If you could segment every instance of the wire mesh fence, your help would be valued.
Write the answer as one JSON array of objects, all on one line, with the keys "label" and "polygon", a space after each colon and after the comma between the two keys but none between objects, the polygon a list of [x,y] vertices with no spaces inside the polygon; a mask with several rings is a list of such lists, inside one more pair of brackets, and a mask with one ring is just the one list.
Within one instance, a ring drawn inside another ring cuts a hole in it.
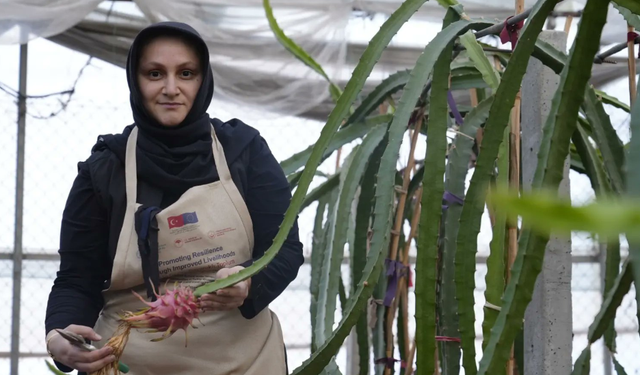
[{"label": "wire mesh fence", "polygon": [[[76,174],[78,162],[86,159],[99,134],[120,132],[131,120],[126,82],[123,70],[97,60],[87,61],[87,57],[45,41],[34,41],[30,46],[28,93],[35,96],[56,92],[74,91],[45,97],[30,97],[27,102],[23,225],[22,229],[24,256],[21,280],[13,280],[13,256],[16,200],[17,96],[9,89],[17,87],[17,48],[3,47],[0,81],[6,90],[0,91],[0,193],[0,287],[3,305],[0,309],[0,322],[6,329],[0,330],[0,374],[9,374],[9,357],[11,349],[12,289],[14,281],[21,284],[20,349],[20,374],[45,374],[44,318],[47,298],[58,267],[57,252],[61,217],[69,190]],[[577,233],[572,236],[574,259],[572,285],[574,342],[573,354],[574,360],[586,344],[586,332],[602,301],[602,289],[599,247],[589,234]],[[297,118],[285,118],[233,106],[214,100],[209,112],[212,116],[225,120],[237,117],[258,129],[266,140],[277,159],[282,160],[316,141],[323,123]],[[310,333],[309,296],[310,265],[306,263],[300,270],[298,277],[270,307],[279,315],[284,331],[290,370],[300,365],[310,355]],[[640,341],[633,290],[624,300],[616,319],[618,334],[618,358],[630,374],[640,374],[640,365],[636,359]],[[571,172],[572,198],[576,204],[586,203],[594,197],[586,177]],[[300,215],[300,235],[306,258],[310,257],[314,204]],[[476,281],[476,332],[481,332],[485,266],[480,261],[477,268]],[[592,374],[608,374],[605,369],[605,352],[599,342],[593,353]],[[478,255],[480,259],[487,254],[489,236],[481,235]],[[341,368],[346,369],[348,354],[345,344],[337,359]],[[336,160],[332,157],[320,167],[323,172],[333,172]],[[416,152],[425,152],[421,145]]]}]

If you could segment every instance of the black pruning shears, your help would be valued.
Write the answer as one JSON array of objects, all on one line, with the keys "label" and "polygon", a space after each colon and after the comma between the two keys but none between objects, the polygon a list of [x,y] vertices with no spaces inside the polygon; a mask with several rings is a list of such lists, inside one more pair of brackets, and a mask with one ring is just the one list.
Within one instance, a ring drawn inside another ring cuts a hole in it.
[{"label": "black pruning shears", "polygon": [[[73,345],[77,347],[86,351],[94,351],[98,349],[95,346],[88,344],[82,336],[70,331],[61,329],[55,329],[59,334]],[[123,373],[129,373],[129,367],[123,363],[119,361],[118,366],[119,371]]]}]

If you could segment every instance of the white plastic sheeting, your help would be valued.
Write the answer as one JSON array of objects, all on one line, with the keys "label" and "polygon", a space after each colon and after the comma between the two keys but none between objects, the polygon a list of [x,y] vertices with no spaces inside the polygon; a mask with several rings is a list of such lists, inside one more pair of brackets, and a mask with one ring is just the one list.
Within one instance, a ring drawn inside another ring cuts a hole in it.
[{"label": "white plastic sheeting", "polygon": [[82,20],[100,4],[101,0],[0,0],[0,44],[22,44],[39,37],[46,37],[58,34],[72,27]]}]

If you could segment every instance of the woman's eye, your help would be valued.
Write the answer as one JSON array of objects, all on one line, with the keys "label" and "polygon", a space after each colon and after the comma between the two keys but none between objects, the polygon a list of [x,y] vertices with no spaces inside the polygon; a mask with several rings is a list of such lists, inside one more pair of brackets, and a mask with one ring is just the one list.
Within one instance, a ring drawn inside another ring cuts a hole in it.
[{"label": "woman's eye", "polygon": [[182,71],[182,77],[188,78],[193,76],[193,72],[188,70],[184,70],[186,71]]},{"label": "woman's eye", "polygon": [[152,78],[159,78],[160,76],[160,72],[156,71],[153,71],[149,72],[149,77]]}]

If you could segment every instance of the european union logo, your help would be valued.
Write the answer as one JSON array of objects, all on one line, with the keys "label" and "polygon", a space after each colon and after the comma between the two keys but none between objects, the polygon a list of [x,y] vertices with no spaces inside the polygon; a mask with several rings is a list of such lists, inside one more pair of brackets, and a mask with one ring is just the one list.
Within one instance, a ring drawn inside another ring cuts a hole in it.
[{"label": "european union logo", "polygon": [[185,213],[181,215],[167,218],[170,229],[175,228],[181,227],[188,224],[193,224],[199,222],[195,211],[190,213]]},{"label": "european union logo", "polygon": [[195,211],[190,213],[185,213],[182,215],[183,217],[184,224],[193,224],[198,222],[198,219]]}]

